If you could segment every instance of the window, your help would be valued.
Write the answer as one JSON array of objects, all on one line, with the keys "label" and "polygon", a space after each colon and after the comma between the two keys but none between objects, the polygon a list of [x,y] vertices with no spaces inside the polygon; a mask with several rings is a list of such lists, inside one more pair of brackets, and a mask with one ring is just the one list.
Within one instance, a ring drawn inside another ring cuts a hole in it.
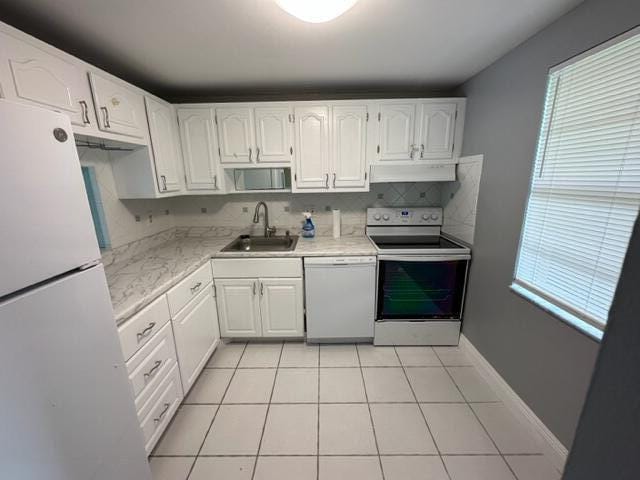
[{"label": "window", "polygon": [[97,238],[100,249],[108,249],[110,245],[109,237],[106,220],[95,170],[94,166],[81,166],[82,172],[92,217]]},{"label": "window", "polygon": [[549,74],[544,109],[515,274],[513,289],[595,338],[601,338],[615,290],[640,201],[640,29],[636,29],[552,69]]}]

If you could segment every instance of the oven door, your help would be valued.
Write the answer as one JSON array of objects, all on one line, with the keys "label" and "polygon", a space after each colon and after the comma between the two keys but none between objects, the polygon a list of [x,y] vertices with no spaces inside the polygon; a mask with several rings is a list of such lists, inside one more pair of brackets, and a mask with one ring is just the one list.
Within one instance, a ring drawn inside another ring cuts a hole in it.
[{"label": "oven door", "polygon": [[377,308],[376,319],[380,321],[409,320],[421,321],[428,320],[461,320],[470,255],[462,255],[432,255],[428,256],[398,255],[382,255],[378,257]]}]

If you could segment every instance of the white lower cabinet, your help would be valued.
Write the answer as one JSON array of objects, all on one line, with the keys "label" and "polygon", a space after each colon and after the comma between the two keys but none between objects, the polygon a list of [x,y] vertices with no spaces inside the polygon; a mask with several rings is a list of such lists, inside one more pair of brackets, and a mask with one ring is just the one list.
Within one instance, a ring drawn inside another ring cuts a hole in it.
[{"label": "white lower cabinet", "polygon": [[220,337],[210,262],[207,262],[172,288],[119,327],[120,340],[133,393],[147,453],[151,452],[185,396],[193,385],[218,344]]},{"label": "white lower cabinet", "polygon": [[[304,333],[303,298],[303,288],[301,259],[265,259],[213,259],[213,268],[215,279],[221,336],[225,338],[252,337],[302,337]],[[282,273],[293,275],[290,277],[277,276]],[[225,277],[218,278],[219,274]]]},{"label": "white lower cabinet", "polygon": [[260,287],[260,311],[262,323],[262,336],[267,337],[294,337],[303,335],[303,292],[302,279],[280,278],[259,279]]},{"label": "white lower cabinet", "polygon": [[211,283],[179,313],[172,321],[180,371],[182,380],[182,384],[185,394],[190,390],[217,345],[219,337],[218,323],[216,305]]},{"label": "white lower cabinet", "polygon": [[259,302],[259,298],[256,294],[258,279],[232,278],[230,279],[215,279],[219,312],[220,331],[222,337],[262,337],[262,331]]},{"label": "white lower cabinet", "polygon": [[180,377],[177,366],[175,366],[164,379],[153,393],[151,397],[142,408],[138,412],[138,416],[143,434],[147,454],[150,454],[178,408],[183,398],[182,388],[180,382]]}]

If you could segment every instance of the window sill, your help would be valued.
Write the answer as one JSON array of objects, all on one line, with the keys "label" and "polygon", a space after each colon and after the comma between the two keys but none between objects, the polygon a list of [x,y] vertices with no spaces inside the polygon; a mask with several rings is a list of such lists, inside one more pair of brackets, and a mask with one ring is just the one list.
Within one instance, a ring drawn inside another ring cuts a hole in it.
[{"label": "window sill", "polygon": [[581,333],[598,342],[602,340],[604,332],[572,314],[555,305],[538,295],[517,284],[511,284],[510,288],[512,292],[523,298],[558,319],[567,324]]}]

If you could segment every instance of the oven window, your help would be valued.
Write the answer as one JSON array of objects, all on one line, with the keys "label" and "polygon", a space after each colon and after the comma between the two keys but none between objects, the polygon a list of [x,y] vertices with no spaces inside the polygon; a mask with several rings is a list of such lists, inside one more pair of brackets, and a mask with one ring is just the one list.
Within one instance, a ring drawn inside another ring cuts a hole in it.
[{"label": "oven window", "polygon": [[379,264],[377,319],[389,320],[420,319],[459,319],[461,315],[468,260],[426,262],[416,262],[381,260]]}]

